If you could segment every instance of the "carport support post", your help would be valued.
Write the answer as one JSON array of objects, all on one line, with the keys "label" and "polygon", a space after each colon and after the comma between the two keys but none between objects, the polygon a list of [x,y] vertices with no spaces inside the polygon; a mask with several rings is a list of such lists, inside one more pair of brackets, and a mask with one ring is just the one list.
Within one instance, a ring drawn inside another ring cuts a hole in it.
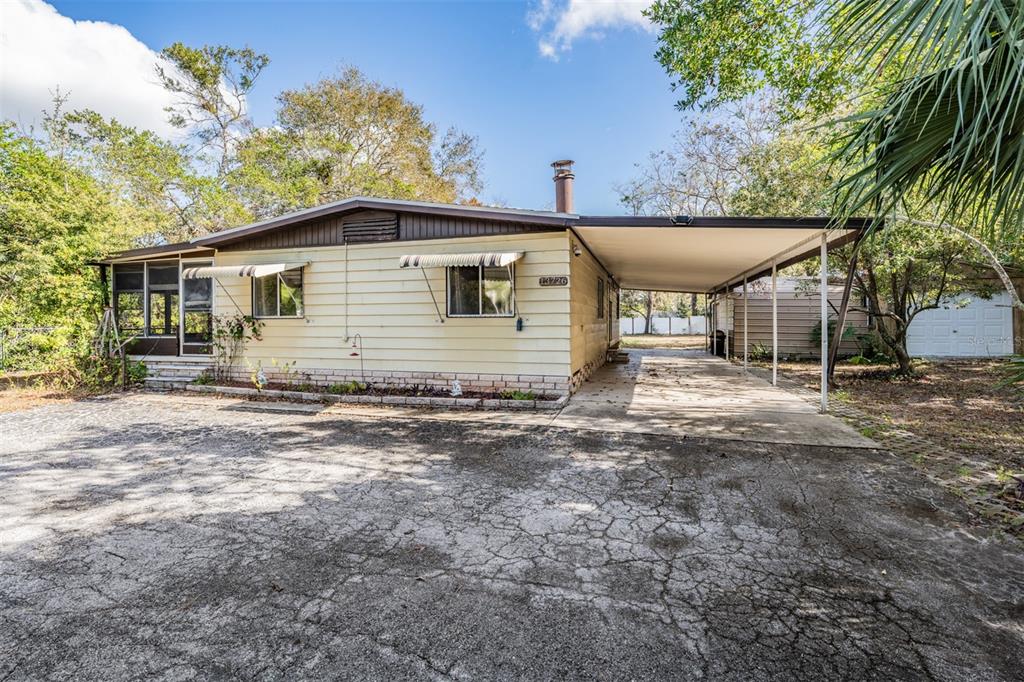
[{"label": "carport support post", "polygon": [[827,316],[828,312],[827,249],[827,232],[823,232],[821,237],[820,258],[820,278],[821,318],[821,401],[820,411],[825,414],[828,410],[828,365],[829,365]]},{"label": "carport support post", "polygon": [[748,295],[747,280],[745,276],[743,282],[743,316],[744,332],[743,341],[744,345],[743,356],[743,365],[745,372],[748,368]]},{"label": "carport support post", "polygon": [[772,362],[772,386],[777,385],[778,363],[778,316],[777,293],[777,268],[776,263],[773,259],[772,266],[771,284],[772,288],[772,350],[773,355]]}]

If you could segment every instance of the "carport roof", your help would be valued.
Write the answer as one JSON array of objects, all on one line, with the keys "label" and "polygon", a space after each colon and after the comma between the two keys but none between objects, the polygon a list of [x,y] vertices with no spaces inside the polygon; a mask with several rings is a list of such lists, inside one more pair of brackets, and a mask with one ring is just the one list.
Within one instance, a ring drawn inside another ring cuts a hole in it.
[{"label": "carport roof", "polygon": [[862,219],[851,220],[837,227],[829,218],[744,218],[698,217],[681,219],[657,218],[590,217],[581,216],[573,231],[623,288],[649,290],[714,293],[729,289],[742,283],[744,278],[752,280],[770,273],[773,261],[781,268],[819,254],[821,235],[826,233],[830,249],[851,241],[869,226],[869,221]]},{"label": "carport roof", "polygon": [[[243,226],[227,229],[180,243],[120,252],[99,263],[126,262],[141,259],[177,255],[204,256],[240,240],[325,218],[366,209],[454,218],[478,224],[518,224],[532,231],[570,230],[586,245],[622,287],[628,288],[691,292],[717,292],[741,282],[744,277],[753,279],[769,272],[774,258],[780,268],[817,254],[821,232],[828,231],[830,247],[853,239],[870,224],[866,219],[853,219],[837,227],[831,219],[822,217],[702,217],[592,216],[536,210],[461,205],[367,197],[354,197]],[[468,234],[456,231],[444,236],[463,237]]]}]

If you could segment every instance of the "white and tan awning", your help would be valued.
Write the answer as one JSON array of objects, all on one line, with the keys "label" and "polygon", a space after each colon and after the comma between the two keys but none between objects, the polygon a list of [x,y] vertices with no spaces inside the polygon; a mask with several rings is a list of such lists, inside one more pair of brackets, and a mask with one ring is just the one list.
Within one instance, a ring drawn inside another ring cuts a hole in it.
[{"label": "white and tan awning", "polygon": [[208,266],[184,268],[182,272],[182,279],[218,278],[241,277],[262,277],[305,266],[308,262],[294,263],[252,264],[245,264],[226,266]]},{"label": "white and tan awning", "polygon": [[507,266],[520,259],[525,255],[521,252],[507,252],[505,253],[480,253],[446,254],[404,255],[400,257],[399,267],[403,268],[412,267],[417,268],[440,267],[475,266]]}]

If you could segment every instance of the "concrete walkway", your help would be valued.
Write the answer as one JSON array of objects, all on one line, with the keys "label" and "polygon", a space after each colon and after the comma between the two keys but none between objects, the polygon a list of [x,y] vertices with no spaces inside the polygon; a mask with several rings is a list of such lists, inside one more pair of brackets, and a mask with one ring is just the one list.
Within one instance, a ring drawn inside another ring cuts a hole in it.
[{"label": "concrete walkway", "polygon": [[818,414],[815,408],[799,397],[745,372],[738,367],[701,350],[631,350],[629,363],[608,365],[596,372],[552,422],[554,426],[610,431],[720,438],[764,442],[853,447],[878,447],[836,417]]},{"label": "concrete walkway", "polygon": [[880,447],[837,418],[817,413],[816,407],[790,391],[777,388],[734,365],[698,350],[645,349],[629,351],[630,363],[603,366],[560,411],[532,410],[515,411],[433,410],[410,407],[386,407],[351,405],[326,406],[291,403],[264,403],[199,396],[177,397],[180,401],[248,411],[318,413],[356,419],[404,419],[531,426],[547,426],[608,432],[712,438],[757,442],[838,447],[876,448]]}]

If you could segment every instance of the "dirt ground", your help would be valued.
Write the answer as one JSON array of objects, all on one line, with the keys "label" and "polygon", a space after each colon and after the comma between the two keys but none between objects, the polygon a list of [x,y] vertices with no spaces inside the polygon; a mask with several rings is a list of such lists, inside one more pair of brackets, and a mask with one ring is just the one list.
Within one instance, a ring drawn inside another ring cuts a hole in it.
[{"label": "dirt ground", "polygon": [[[851,403],[867,412],[880,415],[890,424],[922,436],[974,459],[990,462],[993,468],[1003,467],[1016,473],[1024,472],[1024,395],[1007,388],[1000,388],[1002,360],[965,360],[963,361],[923,362],[918,365],[918,376],[913,379],[895,378],[890,367],[839,365],[836,370],[837,388],[832,397]],[[815,363],[781,363],[780,372],[791,378],[798,378],[806,387],[818,390],[819,366]]]},{"label": "dirt ground", "polygon": [[0,414],[29,409],[46,405],[68,402],[85,397],[90,394],[79,392],[71,392],[52,387],[42,381],[43,375],[39,373],[21,372],[17,373],[0,373]]},{"label": "dirt ground", "polygon": [[659,348],[679,349],[696,348],[702,348],[705,343],[705,335],[669,335],[651,334],[649,335],[622,335],[621,340],[621,347],[626,348],[644,349]]}]

